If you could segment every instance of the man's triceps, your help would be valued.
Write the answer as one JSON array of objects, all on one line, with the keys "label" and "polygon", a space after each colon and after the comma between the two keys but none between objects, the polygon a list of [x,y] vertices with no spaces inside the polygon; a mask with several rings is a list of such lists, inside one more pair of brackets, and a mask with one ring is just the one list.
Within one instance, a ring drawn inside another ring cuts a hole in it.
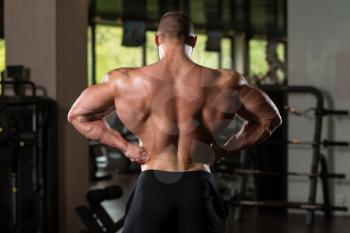
[{"label": "man's triceps", "polygon": [[261,90],[257,88],[253,87],[246,83],[240,87],[241,105],[240,109],[237,111],[237,115],[244,119],[245,121],[240,131],[232,136],[226,143],[225,146],[228,150],[232,151],[237,150],[241,150],[261,143],[271,136],[272,132],[281,124],[281,119],[277,108],[269,97]]}]

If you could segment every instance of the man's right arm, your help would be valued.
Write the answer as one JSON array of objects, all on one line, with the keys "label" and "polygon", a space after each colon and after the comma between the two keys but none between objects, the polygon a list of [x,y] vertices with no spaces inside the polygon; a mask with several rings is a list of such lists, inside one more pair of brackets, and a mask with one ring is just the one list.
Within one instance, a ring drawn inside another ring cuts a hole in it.
[{"label": "man's right arm", "polygon": [[241,75],[238,81],[234,88],[239,92],[241,106],[237,112],[237,115],[244,119],[245,121],[240,131],[229,138],[229,140],[224,144],[223,149],[229,151],[237,151],[259,144],[269,137],[272,133],[282,122],[281,117],[277,108],[271,99],[263,91],[248,84],[248,83]]},{"label": "man's right arm", "polygon": [[103,144],[118,149],[124,153],[131,161],[135,161],[141,164],[147,161],[149,157],[144,147],[129,143],[120,133],[109,126],[104,118],[115,109],[115,99],[119,92],[117,83],[121,76],[120,68],[105,76],[102,83],[91,86],[84,91],[75,102],[71,108],[67,117],[69,122],[84,136],[89,139],[98,141]]}]

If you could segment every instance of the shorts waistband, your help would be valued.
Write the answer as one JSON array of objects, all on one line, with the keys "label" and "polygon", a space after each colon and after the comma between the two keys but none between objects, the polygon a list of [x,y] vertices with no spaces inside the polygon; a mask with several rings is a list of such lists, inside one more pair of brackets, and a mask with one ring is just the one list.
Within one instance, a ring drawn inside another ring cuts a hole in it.
[{"label": "shorts waistband", "polygon": [[207,174],[211,175],[212,173],[207,171],[199,170],[182,171],[169,171],[153,169],[149,169],[141,171],[141,175],[143,172],[144,174],[149,173],[154,173],[171,174],[177,174],[175,175],[182,173],[187,175],[198,174]]},{"label": "shorts waistband", "polygon": [[140,173],[140,178],[145,177],[152,176],[168,178],[173,179],[171,178],[178,179],[183,178],[188,179],[195,178],[193,179],[203,178],[211,180],[213,179],[212,177],[212,173],[207,171],[198,170],[184,171],[168,171],[152,169],[148,169],[143,171]]}]

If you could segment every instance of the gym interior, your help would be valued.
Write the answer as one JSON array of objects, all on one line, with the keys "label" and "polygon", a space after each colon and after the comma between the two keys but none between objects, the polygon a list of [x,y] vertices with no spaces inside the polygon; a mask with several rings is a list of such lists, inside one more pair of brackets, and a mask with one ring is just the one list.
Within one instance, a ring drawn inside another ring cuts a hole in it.
[{"label": "gym interior", "polygon": [[[245,75],[250,84],[260,88],[275,102],[284,122],[263,144],[234,153],[211,167],[217,188],[230,208],[227,233],[271,232],[282,233],[346,233],[350,226],[349,210],[350,200],[350,119],[349,115],[350,105],[350,44],[350,1],[344,0],[89,0],[0,0],[0,68],[1,72],[0,117],[0,233],[7,233],[84,233],[122,232],[127,200],[140,172],[140,166],[126,158],[121,151],[87,139],[78,133],[67,120],[68,111],[81,92],[88,87],[101,82],[106,72],[119,67],[141,67],[158,61],[158,52],[154,39],[160,17],[166,12],[176,10],[185,12],[192,18],[198,42],[191,56],[194,62],[208,67],[233,69]],[[115,113],[106,118],[107,123],[131,142],[139,140],[123,124]],[[233,119],[221,136],[222,141],[240,128],[244,122],[238,117]]]}]

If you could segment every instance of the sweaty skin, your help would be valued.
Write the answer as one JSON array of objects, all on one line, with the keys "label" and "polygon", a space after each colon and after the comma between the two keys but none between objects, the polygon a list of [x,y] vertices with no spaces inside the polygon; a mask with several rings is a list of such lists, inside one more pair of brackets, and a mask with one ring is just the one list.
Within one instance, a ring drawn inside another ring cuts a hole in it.
[{"label": "sweaty skin", "polygon": [[[130,160],[141,164],[141,170],[153,169],[169,171],[182,171],[199,170],[210,171],[210,165],[234,151],[238,151],[262,142],[281,124],[281,117],[275,105],[264,92],[248,84],[245,78],[236,71],[225,69],[212,69],[201,66],[192,62],[186,53],[183,44],[168,42],[165,47],[163,56],[157,63],[139,68],[122,68],[110,71],[102,83],[94,85],[84,90],[72,107],[68,115],[69,122],[82,134],[87,138],[98,141],[108,146],[120,149]],[[120,133],[110,128],[104,118],[114,110],[127,128],[139,138],[139,145],[130,144]],[[246,120],[239,132],[231,136],[224,145],[218,144],[216,140],[221,131],[228,125],[236,114]]]}]

